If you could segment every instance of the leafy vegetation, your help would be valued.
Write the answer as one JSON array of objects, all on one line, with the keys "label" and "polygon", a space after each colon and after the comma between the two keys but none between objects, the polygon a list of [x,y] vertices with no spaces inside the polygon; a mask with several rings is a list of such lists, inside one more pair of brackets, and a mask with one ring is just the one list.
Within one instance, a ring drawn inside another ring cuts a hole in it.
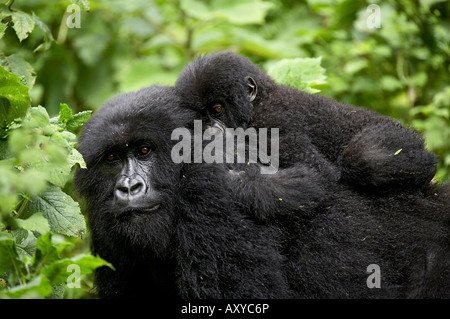
[{"label": "leafy vegetation", "polygon": [[[91,297],[92,270],[108,263],[88,253],[89,231],[72,190],[73,170],[78,165],[84,167],[84,161],[75,148],[77,135],[93,110],[117,93],[133,90],[153,84],[173,84],[182,68],[197,55],[225,49],[237,51],[258,63],[278,81],[314,93],[323,94],[343,102],[364,106],[393,117],[421,131],[430,150],[438,154],[440,158],[436,180],[450,180],[450,32],[450,2],[436,0],[397,1],[259,0],[142,0],[122,1],[114,0],[78,1],[42,0],[18,1],[9,0],[0,3],[0,298],[84,298]],[[80,267],[81,288],[67,288],[73,265]],[[378,4],[380,21],[379,29],[367,23],[376,13],[369,8],[371,3]]]}]

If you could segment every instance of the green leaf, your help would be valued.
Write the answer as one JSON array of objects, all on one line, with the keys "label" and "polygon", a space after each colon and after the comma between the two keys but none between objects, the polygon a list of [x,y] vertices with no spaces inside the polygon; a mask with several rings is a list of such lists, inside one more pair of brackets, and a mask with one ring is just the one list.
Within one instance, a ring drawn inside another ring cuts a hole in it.
[{"label": "green leaf", "polygon": [[80,275],[90,274],[97,268],[102,266],[106,266],[110,267],[114,269],[112,265],[101,258],[90,255],[80,255],[76,257],[78,258],[57,260],[48,266],[41,270],[41,274],[44,274],[50,281],[53,286],[61,284],[66,283],[68,278],[73,272],[67,268],[72,265],[77,265],[80,271]]},{"label": "green leaf", "polygon": [[321,84],[325,83],[326,76],[324,74],[325,70],[320,66],[321,62],[321,57],[317,58],[306,58],[284,59],[276,63],[269,68],[268,73],[274,80],[281,84],[294,87],[301,90],[312,93],[320,92],[312,87],[315,85]]},{"label": "green leaf", "polygon": [[33,266],[36,272],[38,272],[45,266],[50,264],[59,259],[59,256],[57,250],[53,245],[50,233],[48,232],[37,239],[36,245],[36,249],[35,260]]},{"label": "green leaf", "polygon": [[20,80],[18,76],[7,71],[2,67],[0,65],[0,136],[3,136],[6,126],[8,125],[17,118],[21,118],[25,115],[30,103],[30,99],[27,87],[20,83]]},{"label": "green leaf", "polygon": [[32,198],[28,204],[26,209],[28,213],[43,212],[44,216],[48,219],[51,231],[68,236],[79,236],[80,232],[86,232],[86,225],[84,217],[81,213],[78,203],[73,200],[70,196],[65,193],[57,186],[50,186],[47,191],[36,197]]},{"label": "green leaf", "polygon": [[78,129],[82,127],[82,126],[90,117],[92,113],[92,111],[84,111],[76,114],[72,116],[72,118],[68,121],[66,126],[66,130],[73,132]]},{"label": "green leaf", "polygon": [[257,0],[217,0],[213,2],[214,8],[213,13],[216,18],[221,18],[226,20],[231,23],[239,25],[250,24],[263,24],[268,10],[273,7],[273,3]]},{"label": "green leaf", "polygon": [[35,24],[34,20],[32,18],[29,14],[22,12],[18,11],[16,12],[12,12],[11,15],[12,20],[14,23],[13,27],[18,37],[20,42],[21,42],[28,37],[31,32],[33,31]]},{"label": "green leaf", "polygon": [[182,0],[180,4],[182,9],[191,16],[203,20],[224,20],[237,25],[254,24],[263,24],[268,10],[273,7],[272,3],[259,0],[217,0],[211,1],[209,5],[208,5],[201,1],[197,0]]},{"label": "green leaf", "polygon": [[36,231],[40,233],[40,234],[44,234],[50,231],[49,221],[45,218],[42,212],[38,212],[26,219],[17,219],[17,223],[21,228],[33,231]]},{"label": "green leaf", "polygon": [[402,148],[398,150],[394,153],[394,155],[398,155],[402,150]]},{"label": "green leaf", "polygon": [[33,127],[37,127],[42,128],[48,125],[50,122],[49,114],[45,108],[41,106],[36,106],[38,107],[31,107],[30,110],[30,121],[28,122],[33,123],[29,126]]},{"label": "green leaf", "polygon": [[8,71],[19,76],[21,84],[26,85],[30,90],[34,86],[36,75],[32,66],[20,56],[17,54],[13,54],[7,57],[0,53],[0,65],[4,67]]},{"label": "green leaf", "polygon": [[384,75],[386,76],[382,76],[380,84],[381,84],[381,88],[387,91],[395,91],[401,89],[403,86],[401,82],[395,77],[391,75]]},{"label": "green leaf", "polygon": [[90,10],[90,4],[89,0],[71,0],[71,2],[78,5],[82,9],[87,12],[91,11]]},{"label": "green leaf", "polygon": [[44,31],[44,42],[40,44],[37,48],[35,48],[33,52],[42,51],[48,50],[51,46],[51,45],[54,40],[53,36],[48,26],[37,16],[36,16],[34,12],[32,12],[32,18],[36,25],[43,31]]},{"label": "green leaf", "polygon": [[36,250],[36,245],[37,239],[33,233],[32,231],[24,229],[18,229],[18,230],[11,232],[15,240],[18,253],[19,253],[26,256],[30,258],[35,254]]},{"label": "green leaf", "polygon": [[58,122],[64,124],[66,124],[72,117],[72,112],[69,106],[65,103],[60,103],[60,113],[58,118]]},{"label": "green leaf", "polygon": [[25,284],[13,287],[4,293],[11,298],[15,299],[20,298],[30,298],[45,297],[52,293],[52,287],[49,281],[45,276],[40,275],[35,277],[31,280]]},{"label": "green leaf", "polygon": [[74,149],[72,149],[68,157],[69,162],[71,166],[74,166],[75,164],[79,164],[81,168],[86,168],[86,165],[84,160],[81,154],[78,150]]},{"label": "green leaf", "polygon": [[5,32],[7,28],[7,24],[0,22],[0,40],[3,37]]},{"label": "green leaf", "polygon": [[0,237],[0,274],[8,271],[13,271],[17,275],[18,270],[24,265],[18,254],[16,248],[15,242],[12,238],[6,237]]}]

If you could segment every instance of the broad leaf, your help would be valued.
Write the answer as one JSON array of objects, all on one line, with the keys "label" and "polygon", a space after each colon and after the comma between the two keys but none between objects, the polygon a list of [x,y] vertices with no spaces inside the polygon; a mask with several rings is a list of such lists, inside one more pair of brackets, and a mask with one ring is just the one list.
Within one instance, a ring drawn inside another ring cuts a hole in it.
[{"label": "broad leaf", "polygon": [[65,193],[57,186],[50,186],[47,191],[38,196],[31,199],[27,206],[27,215],[37,212],[43,212],[44,216],[48,219],[51,231],[68,236],[79,236],[80,233],[86,231],[85,219],[81,213],[78,203],[73,200],[70,196]]},{"label": "broad leaf", "polygon": [[45,218],[42,212],[38,212],[33,214],[33,215],[26,219],[17,219],[17,223],[21,228],[33,231],[36,231],[40,233],[40,234],[44,234],[50,231],[49,221]]},{"label": "broad leaf", "polygon": [[294,87],[300,90],[303,90],[307,92],[314,93],[319,92],[319,90],[313,88],[314,85],[323,84],[325,81],[324,69],[320,66],[321,58],[298,58],[294,59],[284,59],[271,66],[267,73],[276,81],[281,84]]},{"label": "broad leaf", "polygon": [[15,118],[21,118],[25,115],[30,103],[30,98],[28,92],[28,87],[20,83],[20,80],[18,76],[7,71],[2,67],[0,65],[0,135],[2,137],[6,126],[10,124]]},{"label": "broad leaf", "polygon": [[8,71],[19,76],[21,83],[31,89],[34,85],[36,77],[36,73],[34,72],[33,67],[18,54],[13,54],[9,56],[0,55],[0,65],[4,67]]},{"label": "broad leaf", "polygon": [[19,11],[11,13],[11,18],[14,23],[13,27],[20,41],[21,42],[28,37],[31,32],[33,31],[35,24],[34,20],[32,18],[29,14],[22,12]]}]

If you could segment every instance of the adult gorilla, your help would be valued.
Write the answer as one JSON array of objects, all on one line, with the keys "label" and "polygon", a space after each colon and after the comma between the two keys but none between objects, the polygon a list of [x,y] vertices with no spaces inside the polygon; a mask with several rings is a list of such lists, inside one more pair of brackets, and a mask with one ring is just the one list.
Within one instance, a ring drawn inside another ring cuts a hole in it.
[{"label": "adult gorilla", "polygon": [[[288,287],[282,272],[282,257],[278,251],[278,235],[271,227],[256,225],[240,212],[225,181],[231,175],[220,165],[174,164],[171,158],[171,133],[176,128],[192,125],[193,116],[190,111],[177,108],[178,103],[172,87],[151,87],[120,95],[108,102],[86,123],[79,141],[79,148],[87,164],[87,169],[80,169],[76,172],[75,181],[76,187],[84,201],[92,236],[92,250],[113,264],[117,271],[102,267],[97,273],[96,282],[101,297],[112,298],[179,296],[189,298],[268,298],[289,296]],[[283,183],[290,188],[303,187],[292,183]],[[314,195],[320,196],[320,190],[313,190]],[[310,180],[306,179],[307,184],[315,184]],[[304,177],[298,177],[298,182],[302,182]]]},{"label": "adult gorilla", "polygon": [[[86,160],[87,168],[76,172],[75,185],[84,201],[92,236],[93,252],[111,262],[117,271],[102,267],[96,272],[96,282],[101,298],[143,298],[166,297],[201,298],[319,298],[450,297],[448,191],[437,189],[429,197],[417,192],[404,192],[373,200],[324,180],[312,170],[301,166],[295,166],[272,175],[262,175],[251,166],[245,175],[231,174],[224,165],[173,163],[171,156],[171,133],[175,128],[192,127],[194,114],[178,107],[179,101],[172,87],[150,87],[139,91],[120,95],[108,102],[86,123],[80,141],[80,151]],[[367,266],[377,264],[381,270],[381,287],[372,289],[367,286]],[[251,215],[265,216],[255,221],[246,216],[250,209]]]}]

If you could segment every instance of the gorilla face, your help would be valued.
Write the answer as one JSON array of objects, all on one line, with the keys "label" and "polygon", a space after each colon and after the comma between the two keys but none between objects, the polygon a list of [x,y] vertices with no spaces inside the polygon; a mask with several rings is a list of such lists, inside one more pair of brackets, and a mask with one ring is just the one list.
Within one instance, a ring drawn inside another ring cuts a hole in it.
[{"label": "gorilla face", "polygon": [[178,192],[174,189],[178,182],[180,166],[173,163],[170,156],[171,147],[170,136],[173,129],[184,126],[185,112],[176,108],[178,103],[172,88],[162,87],[150,87],[140,91],[121,95],[106,103],[87,123],[80,138],[80,150],[86,161],[87,169],[79,169],[76,174],[75,183],[80,194],[85,200],[95,243],[95,237],[119,240],[125,244],[158,254],[163,253],[170,242],[173,219],[173,204]]}]

